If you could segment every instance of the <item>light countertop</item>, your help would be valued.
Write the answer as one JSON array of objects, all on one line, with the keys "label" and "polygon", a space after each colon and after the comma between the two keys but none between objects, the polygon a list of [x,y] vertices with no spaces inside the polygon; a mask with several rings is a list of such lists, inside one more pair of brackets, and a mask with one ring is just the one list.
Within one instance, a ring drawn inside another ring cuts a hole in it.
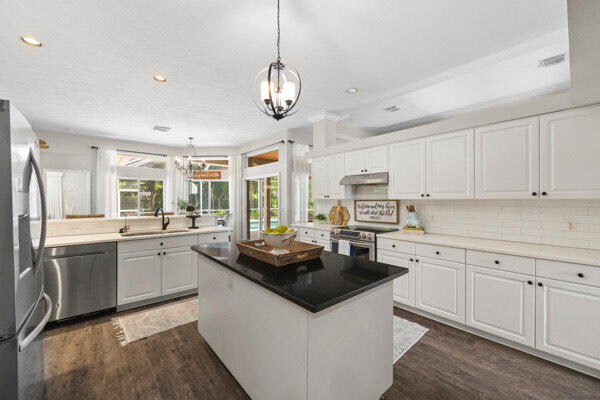
[{"label": "light countertop", "polygon": [[306,222],[308,223],[295,223],[290,225],[292,226],[302,228],[308,228],[312,229],[330,231],[333,226],[333,225],[329,224],[325,224],[310,222]]},{"label": "light countertop", "polygon": [[52,247],[87,244],[110,242],[118,242],[122,241],[146,239],[165,237],[172,237],[185,235],[231,231],[233,230],[227,227],[213,226],[201,226],[197,229],[190,229],[180,232],[150,235],[130,236],[122,236],[118,233],[108,233],[82,234],[66,236],[62,236],[48,237],[46,240],[46,247]]},{"label": "light countertop", "polygon": [[434,234],[417,235],[397,231],[383,234],[378,234],[377,237],[419,243],[430,244],[481,251],[500,253],[519,256],[565,262],[600,266],[600,250],[585,249],[516,242],[454,236]]}]

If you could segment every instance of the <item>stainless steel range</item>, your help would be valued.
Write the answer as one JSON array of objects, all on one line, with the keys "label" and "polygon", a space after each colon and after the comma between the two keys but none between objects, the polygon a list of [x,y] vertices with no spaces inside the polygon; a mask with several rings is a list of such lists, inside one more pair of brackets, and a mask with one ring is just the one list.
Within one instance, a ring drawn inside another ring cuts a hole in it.
[{"label": "stainless steel range", "polygon": [[354,226],[333,227],[330,232],[331,251],[337,253],[340,240],[348,240],[350,243],[350,255],[369,259],[376,262],[377,234],[390,232],[398,230],[397,228],[385,228],[366,226],[352,225]]}]

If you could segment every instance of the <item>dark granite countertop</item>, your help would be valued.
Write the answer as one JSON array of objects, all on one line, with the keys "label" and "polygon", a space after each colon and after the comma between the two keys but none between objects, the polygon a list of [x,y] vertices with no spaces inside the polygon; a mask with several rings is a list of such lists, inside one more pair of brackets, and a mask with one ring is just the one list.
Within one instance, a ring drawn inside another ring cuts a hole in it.
[{"label": "dark granite countertop", "polygon": [[239,253],[235,243],[223,243],[192,246],[193,250],[232,271],[258,284],[307,310],[315,313],[326,309],[336,304],[360,294],[408,273],[408,269],[391,265],[329,252],[324,252],[320,259],[312,260],[281,267],[277,267]]}]

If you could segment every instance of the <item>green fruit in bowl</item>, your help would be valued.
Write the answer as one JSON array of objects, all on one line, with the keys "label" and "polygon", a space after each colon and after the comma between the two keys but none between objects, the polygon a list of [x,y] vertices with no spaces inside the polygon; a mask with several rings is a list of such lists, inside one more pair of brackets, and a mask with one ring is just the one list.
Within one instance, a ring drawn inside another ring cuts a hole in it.
[{"label": "green fruit in bowl", "polygon": [[262,231],[265,233],[272,233],[273,231],[273,229],[269,228],[265,229]]}]

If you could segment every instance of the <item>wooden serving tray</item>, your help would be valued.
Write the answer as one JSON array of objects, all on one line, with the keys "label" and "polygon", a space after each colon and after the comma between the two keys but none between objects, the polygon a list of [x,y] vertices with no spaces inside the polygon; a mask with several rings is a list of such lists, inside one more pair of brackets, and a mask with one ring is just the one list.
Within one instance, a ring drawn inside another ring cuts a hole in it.
[{"label": "wooden serving tray", "polygon": [[285,254],[275,254],[270,251],[274,249],[266,244],[259,247],[254,244],[264,242],[261,238],[258,240],[242,241],[236,242],[239,252],[248,256],[265,262],[275,266],[279,267],[291,264],[319,258],[324,250],[324,246],[294,241],[290,246],[285,249],[290,252]]}]

